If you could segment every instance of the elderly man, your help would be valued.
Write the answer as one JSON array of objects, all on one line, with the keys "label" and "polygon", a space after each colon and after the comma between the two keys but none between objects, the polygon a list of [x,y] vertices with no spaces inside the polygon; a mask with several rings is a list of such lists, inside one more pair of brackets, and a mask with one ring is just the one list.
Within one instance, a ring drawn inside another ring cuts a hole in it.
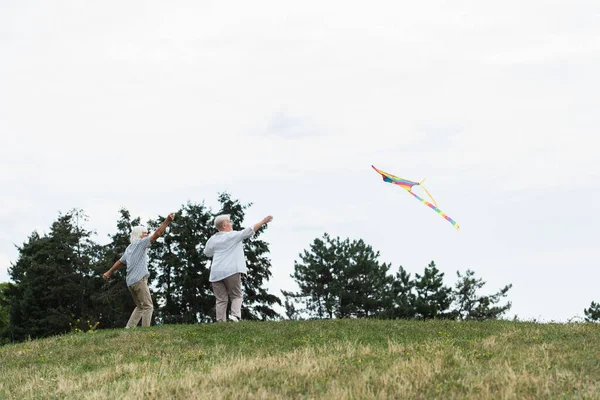
[{"label": "elderly man", "polygon": [[130,237],[131,244],[127,247],[123,255],[108,271],[103,274],[104,279],[109,279],[113,272],[127,264],[126,283],[131,293],[136,307],[132,313],[127,323],[126,328],[136,327],[141,319],[143,327],[149,327],[153,312],[153,304],[147,281],[149,276],[147,251],[152,243],[160,237],[174,218],[174,213],[170,213],[157,230],[150,236],[148,236],[148,229],[144,226],[139,226],[133,227]]},{"label": "elderly man", "polygon": [[213,257],[211,265],[209,281],[211,282],[216,299],[216,316],[217,322],[225,322],[228,303],[231,299],[230,319],[235,322],[241,321],[242,289],[241,274],[246,274],[247,270],[242,241],[253,236],[256,231],[266,224],[272,221],[273,217],[269,215],[257,223],[240,231],[233,231],[230,215],[225,214],[215,217],[214,225],[218,232],[211,237],[205,245],[204,254],[209,257]]}]

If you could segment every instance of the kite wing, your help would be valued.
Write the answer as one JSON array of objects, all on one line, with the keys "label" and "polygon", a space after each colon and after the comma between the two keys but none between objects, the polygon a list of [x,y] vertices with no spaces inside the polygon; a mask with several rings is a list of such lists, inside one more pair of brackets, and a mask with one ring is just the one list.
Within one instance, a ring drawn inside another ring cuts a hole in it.
[{"label": "kite wing", "polygon": [[[421,202],[435,211],[448,221],[458,230],[460,229],[459,225],[451,218],[438,208],[436,202],[428,191],[422,186],[423,180],[420,182],[416,182],[397,177],[391,174],[385,172],[378,169],[374,166],[371,167],[383,177],[383,181],[395,184],[405,189],[413,196]],[[413,192],[412,191],[413,186],[421,186],[433,203],[431,203],[425,200]]]}]

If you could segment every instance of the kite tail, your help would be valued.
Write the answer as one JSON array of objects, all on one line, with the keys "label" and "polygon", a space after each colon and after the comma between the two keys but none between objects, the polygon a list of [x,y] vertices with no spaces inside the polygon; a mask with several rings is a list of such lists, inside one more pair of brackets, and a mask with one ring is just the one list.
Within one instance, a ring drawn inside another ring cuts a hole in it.
[{"label": "kite tail", "polygon": [[448,221],[458,230],[460,230],[460,226],[451,218],[447,215],[441,210],[439,208],[428,202],[411,191],[408,192],[411,194],[421,202],[429,207],[435,211]]}]

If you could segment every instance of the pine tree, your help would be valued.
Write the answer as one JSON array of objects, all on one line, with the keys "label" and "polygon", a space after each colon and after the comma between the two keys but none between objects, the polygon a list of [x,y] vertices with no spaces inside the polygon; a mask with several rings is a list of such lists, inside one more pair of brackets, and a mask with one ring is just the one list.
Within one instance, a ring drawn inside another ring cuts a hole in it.
[{"label": "pine tree", "polygon": [[449,317],[447,312],[452,302],[452,289],[443,284],[444,273],[439,271],[436,267],[433,260],[425,269],[423,275],[415,274],[415,287],[416,293],[415,306],[416,316],[421,319],[444,318]]},{"label": "pine tree", "polygon": [[588,322],[596,322],[600,321],[600,303],[595,303],[597,302],[592,301],[589,308],[588,309],[584,309],[585,319]]},{"label": "pine tree", "polygon": [[510,302],[502,306],[495,306],[507,293],[512,286],[511,284],[507,285],[498,292],[490,296],[479,295],[478,292],[486,283],[482,280],[474,277],[475,273],[471,270],[467,270],[464,276],[458,270],[457,273],[459,280],[456,284],[454,294],[454,299],[456,306],[454,312],[455,317],[462,320],[477,320],[496,319],[511,308]]},{"label": "pine tree", "polygon": [[409,319],[417,317],[415,308],[416,298],[414,291],[415,283],[411,278],[411,274],[406,271],[401,265],[397,274],[395,275],[384,315],[386,318],[397,319],[395,318]]},{"label": "pine tree", "polygon": [[294,272],[291,276],[296,282],[301,290],[297,293],[283,292],[286,297],[300,302],[304,307],[303,311],[307,312],[309,316],[317,318],[332,318],[338,307],[338,297],[336,291],[339,286],[339,279],[342,268],[342,260],[339,238],[333,240],[326,232],[322,239],[316,238],[310,246],[310,250],[305,250],[299,255],[301,262],[294,261]]},{"label": "pine tree", "polygon": [[336,317],[367,317],[376,316],[384,312],[386,307],[386,301],[391,291],[394,279],[388,272],[391,266],[385,263],[379,264],[379,252],[374,252],[371,246],[365,244],[363,240],[351,241],[347,238],[342,244],[341,250],[342,262],[342,269],[338,280],[337,291],[339,298],[339,310]]},{"label": "pine tree", "polygon": [[9,323],[9,305],[10,305],[8,297],[9,283],[0,283],[0,346],[3,342],[3,338],[6,330],[7,330]]},{"label": "pine tree", "polygon": [[[188,202],[176,214],[165,235],[159,240],[159,244],[152,246],[150,253],[150,263],[151,279],[156,285],[158,302],[160,306],[157,313],[158,320],[163,323],[191,323],[212,321],[212,311],[214,307],[214,296],[208,281],[209,277],[208,259],[202,252],[203,244],[208,240],[212,218],[211,214],[204,204],[195,204]],[[157,228],[164,218],[159,217],[149,223],[153,228]]]},{"label": "pine tree", "polygon": [[285,298],[284,302],[285,314],[288,320],[294,320],[299,319],[299,314],[293,302],[289,300],[290,294],[287,292],[282,290],[282,294],[283,294]]},{"label": "pine tree", "polygon": [[94,244],[90,239],[91,233],[79,226],[86,218],[81,210],[73,210],[61,216],[51,226],[49,234],[42,237],[35,231],[22,246],[18,247],[19,258],[8,271],[15,284],[9,286],[8,294],[10,302],[10,322],[6,334],[13,340],[21,340],[27,337],[39,337],[66,332],[79,320],[93,319],[93,309],[90,299],[90,289],[89,280],[94,274],[93,264],[97,262],[97,254]]},{"label": "pine tree", "polygon": [[361,240],[353,241],[349,239],[342,240],[338,237],[333,240],[326,232],[322,238],[315,239],[308,249],[299,255],[301,262],[295,261],[293,277],[301,290],[297,293],[283,292],[287,302],[294,300],[305,306],[303,311],[313,318],[338,318],[384,316],[388,311],[394,279],[388,273],[390,266],[384,263],[380,264],[378,260],[379,252],[374,252],[372,248]]}]

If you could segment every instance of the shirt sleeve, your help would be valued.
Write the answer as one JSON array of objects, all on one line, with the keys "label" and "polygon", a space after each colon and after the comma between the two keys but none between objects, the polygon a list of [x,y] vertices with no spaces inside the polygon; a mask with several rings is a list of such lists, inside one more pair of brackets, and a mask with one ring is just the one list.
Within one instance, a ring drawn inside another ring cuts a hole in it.
[{"label": "shirt sleeve", "polygon": [[142,245],[143,245],[145,249],[150,248],[151,244],[150,236],[144,237],[146,238],[141,239]]},{"label": "shirt sleeve", "polygon": [[127,262],[126,263],[125,253],[124,253],[119,260],[121,263],[126,264]]},{"label": "shirt sleeve", "polygon": [[255,232],[254,233],[253,227],[248,227],[240,231],[236,231],[234,236],[233,234],[232,239],[232,240],[238,242],[249,238],[253,236]]},{"label": "shirt sleeve", "polygon": [[209,239],[206,244],[203,252],[206,256],[211,257],[214,255],[214,246],[212,246],[212,241]]}]

